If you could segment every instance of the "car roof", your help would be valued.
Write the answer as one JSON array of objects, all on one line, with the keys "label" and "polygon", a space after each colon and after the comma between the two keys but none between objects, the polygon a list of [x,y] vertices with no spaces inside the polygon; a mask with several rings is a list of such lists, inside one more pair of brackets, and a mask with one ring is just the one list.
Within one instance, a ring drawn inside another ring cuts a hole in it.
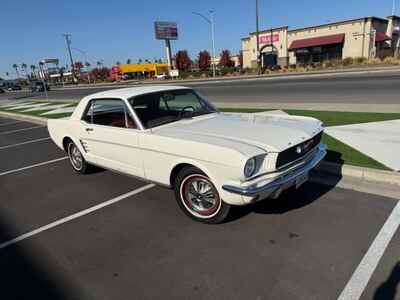
[{"label": "car roof", "polygon": [[156,92],[168,91],[172,90],[183,89],[190,89],[190,88],[182,86],[159,85],[149,85],[147,86],[141,86],[126,88],[118,89],[114,89],[100,92],[87,96],[87,98],[117,98],[128,99],[135,96]]}]

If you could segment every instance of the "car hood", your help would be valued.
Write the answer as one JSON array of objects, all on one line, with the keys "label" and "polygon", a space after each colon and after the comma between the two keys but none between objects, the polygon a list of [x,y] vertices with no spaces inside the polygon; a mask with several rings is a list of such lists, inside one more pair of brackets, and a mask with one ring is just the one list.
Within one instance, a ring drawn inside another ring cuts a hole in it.
[{"label": "car hood", "polygon": [[199,117],[192,119],[182,120],[154,130],[155,133],[166,136],[222,145],[226,144],[226,146],[239,148],[245,152],[249,151],[249,147],[261,149],[268,152],[280,152],[292,146],[312,138],[322,130],[322,123],[317,119],[305,117],[269,115],[260,116],[251,114],[235,115],[217,114],[207,116]]}]

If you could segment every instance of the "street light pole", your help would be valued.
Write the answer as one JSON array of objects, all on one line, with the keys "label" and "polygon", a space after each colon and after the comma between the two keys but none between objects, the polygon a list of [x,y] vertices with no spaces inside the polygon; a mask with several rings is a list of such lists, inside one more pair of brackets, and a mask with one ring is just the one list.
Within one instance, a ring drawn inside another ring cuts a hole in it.
[{"label": "street light pole", "polygon": [[259,33],[259,0],[256,0],[256,47],[257,65],[257,71],[259,75],[261,73],[260,58],[260,50]]},{"label": "street light pole", "polygon": [[88,82],[90,85],[91,81],[90,83],[89,67],[87,64],[89,63],[90,64],[88,60],[87,53],[84,51],[80,49],[76,48],[70,48],[73,50],[77,51],[83,55],[85,60],[84,63],[85,69],[86,67],[87,75]]},{"label": "street light pole", "polygon": [[212,46],[213,64],[212,62],[213,70],[213,77],[216,77],[216,73],[215,58],[215,29],[214,16],[214,12],[212,9],[210,12],[211,19],[210,17],[211,25],[211,30],[212,42]]},{"label": "street light pole", "polygon": [[214,12],[215,11],[211,10],[209,11],[210,15],[210,19],[201,14],[202,13],[193,12],[193,14],[197,15],[204,19],[206,22],[210,24],[211,30],[212,49],[212,57],[211,61],[213,73],[213,77],[216,77],[216,73],[215,56],[215,39]]},{"label": "street light pole", "polygon": [[71,46],[71,39],[70,41],[71,34],[65,33],[67,34],[63,34],[63,35],[65,38],[67,46],[67,48],[69,55],[71,65],[71,69],[73,80],[75,83],[76,81],[74,63],[73,59],[70,44]]},{"label": "street light pole", "polygon": [[393,0],[392,11],[392,16],[394,16],[396,11],[396,0]]}]

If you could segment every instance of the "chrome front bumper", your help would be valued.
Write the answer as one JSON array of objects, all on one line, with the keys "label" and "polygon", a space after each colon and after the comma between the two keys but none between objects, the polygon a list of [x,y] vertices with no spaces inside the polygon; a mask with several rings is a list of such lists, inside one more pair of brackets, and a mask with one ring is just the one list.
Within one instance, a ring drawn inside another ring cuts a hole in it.
[{"label": "chrome front bumper", "polygon": [[297,178],[307,173],[318,165],[325,156],[327,152],[326,146],[322,144],[317,146],[317,150],[313,158],[304,165],[303,165],[298,168],[288,172],[274,180],[262,186],[258,186],[252,185],[244,187],[233,186],[229,185],[223,185],[222,187],[225,191],[245,196],[253,197],[251,196],[269,195],[274,193],[278,191],[291,186],[295,184]]}]

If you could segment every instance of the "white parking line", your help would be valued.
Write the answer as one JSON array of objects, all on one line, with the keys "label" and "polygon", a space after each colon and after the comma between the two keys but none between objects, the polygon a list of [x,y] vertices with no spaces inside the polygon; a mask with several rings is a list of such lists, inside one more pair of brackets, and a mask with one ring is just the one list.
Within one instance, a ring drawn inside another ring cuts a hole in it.
[{"label": "white parking line", "polygon": [[393,210],[391,214],[383,226],[365,255],[342,292],[337,300],[356,300],[360,298],[374,272],[387,247],[400,225],[400,200]]},{"label": "white parking line", "polygon": [[26,128],[14,130],[2,132],[0,132],[0,135],[12,134],[13,133],[24,131],[40,128],[44,128],[47,126],[36,126],[32,127]]},{"label": "white parking line", "polygon": [[69,222],[78,218],[89,214],[127,198],[145,191],[155,186],[155,184],[149,184],[144,186],[122,195],[97,205],[84,210],[51,223],[24,234],[6,242],[0,244],[0,250],[14,244],[45,231],[61,225],[62,224]]},{"label": "white parking line", "polygon": [[30,140],[28,141],[15,144],[9,145],[4,146],[0,147],[0,151],[1,150],[17,147],[23,145],[39,142],[48,140],[51,138],[49,137],[45,138],[41,138],[41,139]]},{"label": "white parking line", "polygon": [[17,169],[7,171],[0,173],[0,176],[3,176],[15,173],[33,168],[46,165],[60,161],[68,159],[67,155],[66,157],[62,157],[57,159],[52,160],[40,163],[28,166]]},{"label": "white parking line", "polygon": [[2,126],[13,125],[21,123],[23,123],[23,121],[13,121],[15,122],[2,123],[0,124],[0,128]]}]

